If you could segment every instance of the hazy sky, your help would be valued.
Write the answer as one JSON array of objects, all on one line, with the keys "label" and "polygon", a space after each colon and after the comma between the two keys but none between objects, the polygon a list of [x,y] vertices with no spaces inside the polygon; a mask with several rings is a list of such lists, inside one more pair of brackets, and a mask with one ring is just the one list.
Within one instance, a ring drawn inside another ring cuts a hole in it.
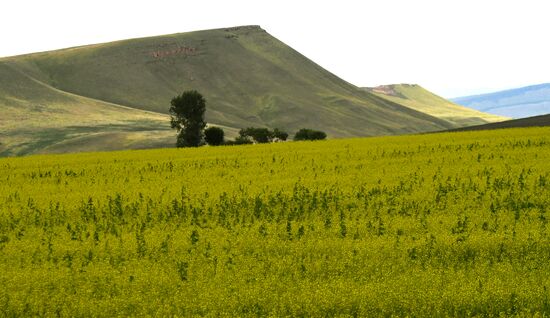
[{"label": "hazy sky", "polygon": [[129,38],[250,24],[260,25],[270,33],[338,76],[358,86],[370,86],[393,83],[417,83],[445,97],[453,97],[547,82],[550,82],[550,0],[497,1],[479,0],[437,0],[291,1],[246,1],[242,0],[224,1],[203,0],[187,1],[48,0],[3,0],[0,6],[0,57]]}]

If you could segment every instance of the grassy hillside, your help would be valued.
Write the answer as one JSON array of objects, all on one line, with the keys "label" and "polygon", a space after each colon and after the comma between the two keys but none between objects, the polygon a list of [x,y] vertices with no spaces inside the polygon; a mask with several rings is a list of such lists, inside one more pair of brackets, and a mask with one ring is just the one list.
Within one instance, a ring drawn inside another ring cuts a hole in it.
[{"label": "grassy hillside", "polygon": [[523,118],[541,115],[550,114],[550,83],[541,84],[503,91],[486,94],[464,97],[454,98],[453,101],[459,104],[486,112],[514,118]]},{"label": "grassy hillside", "polygon": [[[279,127],[293,132],[303,127],[325,130],[330,137],[344,137],[401,134],[439,130],[454,127],[446,121],[413,110],[364,91],[338,78],[276,39],[257,26],[242,27],[194,32],[122,41],[0,59],[0,89],[2,97],[0,110],[8,116],[3,119],[10,122],[11,128],[0,127],[8,135],[15,135],[26,126],[26,121],[17,120],[23,112],[28,119],[40,121],[44,113],[56,118],[55,112],[65,112],[66,118],[54,124],[64,126],[82,119],[74,119],[71,114],[82,105],[91,113],[98,104],[114,113],[108,116],[97,114],[90,117],[105,116],[104,126],[117,121],[134,122],[133,117],[151,116],[151,125],[158,132],[165,130],[165,125],[156,122],[161,116],[157,114],[134,112],[126,118],[119,115],[122,106],[163,114],[167,113],[169,100],[186,89],[198,89],[207,99],[207,122],[237,128],[253,126]],[[140,125],[129,124],[126,129],[143,131]],[[46,150],[34,145],[27,152]],[[8,151],[12,153],[23,153],[12,146]],[[14,76],[20,79],[16,86],[11,83]],[[27,91],[19,90],[20,86],[29,87]],[[29,88],[38,85],[42,88],[37,90]],[[36,110],[32,105],[43,106]]]},{"label": "grassy hillside", "polygon": [[541,127],[550,126],[550,114],[546,115],[537,116],[506,121],[495,123],[473,126],[466,127],[450,130],[451,131],[471,131],[486,130],[501,129],[512,128],[535,127]]},{"label": "grassy hillside", "polygon": [[547,223],[550,204],[550,127],[537,128],[287,143],[230,147],[214,147],[39,156],[0,159],[0,302],[3,315],[10,317],[56,316],[67,317],[201,316],[216,317],[541,317],[550,315],[550,228]]},{"label": "grassy hillside", "polygon": [[418,85],[414,84],[397,84],[395,85],[387,85],[371,88],[365,88],[369,91],[381,97],[400,104],[436,117],[444,119],[451,123],[456,127],[460,127],[483,124],[502,121],[509,118],[490,114],[461,106],[430,92]]},{"label": "grassy hillside", "polygon": [[[9,62],[0,61],[0,110],[2,114],[0,118],[0,156],[21,155],[32,153],[47,152],[58,146],[60,142],[68,143],[83,137],[95,139],[89,143],[81,142],[77,149],[86,150],[132,148],[130,140],[125,140],[134,135],[133,132],[137,131],[148,136],[140,141],[144,147],[173,144],[173,133],[166,129],[168,116],[160,114],[138,110],[69,93],[55,88],[43,82],[39,79],[29,76],[15,67]],[[72,147],[65,147],[61,152],[77,150]],[[101,142],[99,147],[93,143]]]}]

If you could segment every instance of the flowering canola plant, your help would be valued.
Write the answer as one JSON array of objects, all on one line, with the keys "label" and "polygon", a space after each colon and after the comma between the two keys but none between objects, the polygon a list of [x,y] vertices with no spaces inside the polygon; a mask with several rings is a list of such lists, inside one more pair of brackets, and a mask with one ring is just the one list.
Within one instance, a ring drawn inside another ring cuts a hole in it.
[{"label": "flowering canola plant", "polygon": [[258,145],[52,155],[0,159],[0,316],[285,316],[546,316],[550,314],[550,232],[548,224],[550,201],[550,128],[524,128],[507,130],[285,143]]}]

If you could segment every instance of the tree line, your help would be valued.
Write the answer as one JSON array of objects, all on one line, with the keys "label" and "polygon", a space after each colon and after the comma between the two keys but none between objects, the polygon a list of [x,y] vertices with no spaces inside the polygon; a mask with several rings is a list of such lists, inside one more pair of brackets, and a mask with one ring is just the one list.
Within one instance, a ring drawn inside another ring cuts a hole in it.
[{"label": "tree line", "polygon": [[[207,124],[204,118],[204,114],[206,110],[206,100],[198,91],[194,90],[185,91],[181,94],[172,98],[169,111],[171,116],[171,128],[177,129],[177,147],[197,147],[206,144],[213,146],[224,145],[237,145],[257,143],[268,143],[287,140],[290,135],[286,132],[277,128],[272,130],[265,128],[252,127],[244,128],[239,131],[239,136],[232,140],[225,140],[225,134],[223,129],[219,127],[213,126],[206,128]],[[293,140],[297,141],[308,140],[324,140],[328,136],[322,131],[304,128],[295,133]]]}]

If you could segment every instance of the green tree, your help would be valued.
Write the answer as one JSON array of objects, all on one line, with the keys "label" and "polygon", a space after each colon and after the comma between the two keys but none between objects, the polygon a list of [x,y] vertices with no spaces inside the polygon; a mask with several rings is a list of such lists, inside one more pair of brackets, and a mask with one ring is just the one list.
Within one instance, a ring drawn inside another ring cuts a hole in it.
[{"label": "green tree", "polygon": [[226,144],[231,145],[244,145],[251,144],[253,143],[251,139],[250,141],[250,137],[237,136],[234,141],[228,142],[226,142]]},{"label": "green tree", "polygon": [[282,141],[286,141],[288,137],[288,133],[284,132],[285,131],[280,130],[277,128],[275,128],[272,134],[273,137],[278,139]]},{"label": "green tree", "polygon": [[295,134],[294,139],[295,141],[306,140],[322,140],[326,139],[327,136],[325,132],[321,131],[303,128],[304,129],[301,129]]},{"label": "green tree", "polygon": [[216,146],[221,145],[224,143],[224,130],[218,127],[208,127],[204,132],[205,139],[206,143],[212,146]]},{"label": "green tree", "polygon": [[172,99],[169,111],[171,116],[171,126],[173,129],[177,129],[178,134],[177,139],[177,147],[198,147],[203,141],[203,133],[206,123],[204,120],[204,115],[206,108],[206,101],[202,95],[194,89],[189,91],[186,91]]},{"label": "green tree", "polygon": [[240,137],[245,138],[250,137],[255,141],[258,143],[267,143],[272,141],[273,139],[273,134],[269,129],[265,128],[258,128],[250,127],[245,129],[241,129],[239,133]]}]

